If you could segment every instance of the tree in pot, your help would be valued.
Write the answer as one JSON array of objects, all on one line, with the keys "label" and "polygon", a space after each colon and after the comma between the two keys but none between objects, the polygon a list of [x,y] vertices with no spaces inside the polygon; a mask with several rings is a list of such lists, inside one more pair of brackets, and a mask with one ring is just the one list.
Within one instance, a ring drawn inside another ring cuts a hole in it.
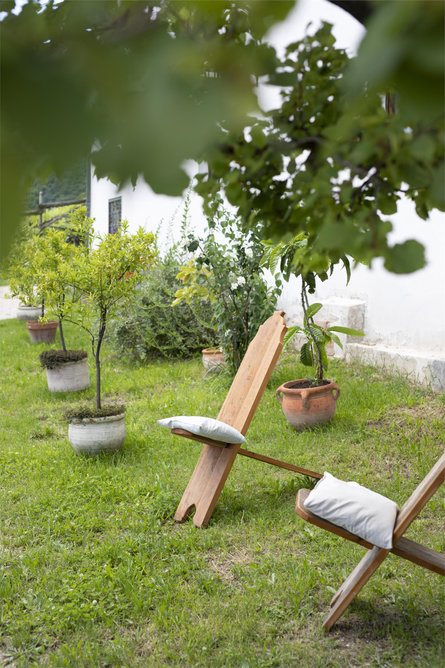
[{"label": "tree in pot", "polygon": [[23,237],[14,247],[11,253],[8,264],[8,279],[10,296],[19,298],[21,302],[17,314],[18,320],[26,320],[31,342],[36,343],[52,343],[55,339],[57,328],[57,322],[49,320],[44,321],[45,310],[44,303],[44,297],[37,277],[35,259],[37,255],[41,239],[35,226],[25,225]]},{"label": "tree in pot", "polygon": [[69,440],[76,451],[93,454],[103,450],[120,448],[125,438],[125,427],[124,422],[125,408],[121,406],[102,406],[101,368],[101,351],[108,323],[116,313],[119,306],[134,294],[140,281],[157,257],[156,236],[141,229],[133,235],[127,234],[128,224],[124,221],[116,234],[109,234],[103,237],[95,235],[90,223],[87,235],[89,252],[77,255],[75,264],[65,265],[65,283],[82,294],[82,298],[76,303],[70,304],[67,319],[81,326],[89,334],[96,370],[96,407],[81,407],[69,411],[66,415],[69,422]]},{"label": "tree in pot", "polygon": [[[363,336],[363,332],[348,327],[336,326],[326,327],[314,321],[314,316],[323,308],[321,303],[309,304],[307,292],[314,293],[317,279],[327,280],[329,271],[331,274],[335,263],[331,263],[326,271],[302,273],[299,264],[299,254],[306,252],[307,239],[301,233],[290,242],[277,244],[265,243],[266,252],[262,263],[274,272],[279,262],[286,281],[292,274],[301,278],[301,303],[303,315],[303,326],[294,326],[288,329],[284,341],[285,346],[297,335],[301,335],[306,339],[300,349],[300,360],[305,366],[314,368],[314,377],[289,381],[281,385],[275,392],[289,423],[297,430],[324,424],[332,418],[335,412],[337,400],[341,390],[334,381],[323,377],[328,366],[327,345],[332,342],[342,348],[342,343],[337,333],[353,336]],[[349,281],[350,269],[348,259],[345,255],[342,259]]]},{"label": "tree in pot", "polygon": [[45,350],[40,355],[40,360],[47,373],[48,387],[50,391],[78,391],[90,387],[86,350],[67,350],[63,323],[81,297],[81,293],[67,282],[67,268],[78,265],[78,257],[88,254],[87,240],[89,227],[93,223],[86,215],[86,209],[82,206],[69,214],[66,229],[49,228],[38,238],[32,262],[39,291],[44,297],[46,312],[57,318],[62,350]]}]

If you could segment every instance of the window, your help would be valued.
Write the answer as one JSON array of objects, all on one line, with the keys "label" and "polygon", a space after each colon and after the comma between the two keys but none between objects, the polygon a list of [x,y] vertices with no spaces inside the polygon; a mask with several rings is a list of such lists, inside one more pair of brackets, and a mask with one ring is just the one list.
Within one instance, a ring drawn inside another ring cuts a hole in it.
[{"label": "window", "polygon": [[112,234],[116,233],[120,227],[120,223],[122,219],[122,197],[118,197],[109,200],[108,205],[108,233]]}]

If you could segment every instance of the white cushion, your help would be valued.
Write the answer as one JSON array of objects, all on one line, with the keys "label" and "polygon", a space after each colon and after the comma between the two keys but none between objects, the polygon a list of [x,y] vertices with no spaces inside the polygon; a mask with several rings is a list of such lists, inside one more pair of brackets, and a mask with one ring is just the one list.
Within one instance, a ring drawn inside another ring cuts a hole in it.
[{"label": "white cushion", "polygon": [[399,507],[393,501],[354,482],[347,482],[340,480],[326,472],[309,494],[304,504],[305,508],[321,518],[345,529],[378,547],[389,549],[393,548],[393,531]]},{"label": "white cushion", "polygon": [[174,417],[158,420],[159,424],[170,429],[176,428],[186,430],[192,433],[200,436],[227,443],[242,443],[246,442],[245,437],[235,428],[221,421],[212,418],[196,416],[178,416]]}]

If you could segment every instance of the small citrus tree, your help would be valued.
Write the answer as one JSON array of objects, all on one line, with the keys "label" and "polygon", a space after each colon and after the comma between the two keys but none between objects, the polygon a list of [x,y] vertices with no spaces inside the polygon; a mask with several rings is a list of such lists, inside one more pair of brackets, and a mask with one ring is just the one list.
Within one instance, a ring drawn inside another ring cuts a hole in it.
[{"label": "small citrus tree", "polygon": [[86,207],[81,207],[72,212],[68,217],[66,229],[48,227],[35,241],[31,263],[38,292],[43,296],[47,316],[53,316],[57,318],[59,325],[59,333],[63,351],[66,352],[66,346],[63,325],[64,320],[72,310],[71,305],[77,304],[82,294],[67,283],[65,267],[77,266],[79,257],[88,253],[87,241],[88,233],[92,220],[86,217]]},{"label": "small citrus tree", "polygon": [[14,246],[9,257],[7,269],[8,275],[9,292],[12,297],[18,297],[23,305],[28,306],[40,306],[43,301],[42,294],[36,281],[36,271],[34,261],[37,250],[39,239],[38,235],[34,226],[23,224],[22,231],[19,240]]},{"label": "small citrus tree", "polygon": [[60,268],[63,283],[83,295],[78,302],[69,304],[66,319],[78,324],[86,330],[90,337],[92,353],[96,364],[96,407],[99,411],[102,407],[101,396],[101,350],[108,323],[117,311],[117,307],[130,298],[134,293],[140,281],[157,257],[158,253],[155,236],[140,229],[133,235],[128,234],[128,223],[124,220],[118,232],[101,237],[94,233],[91,220],[86,233],[88,252],[76,255],[75,262],[64,262]]}]

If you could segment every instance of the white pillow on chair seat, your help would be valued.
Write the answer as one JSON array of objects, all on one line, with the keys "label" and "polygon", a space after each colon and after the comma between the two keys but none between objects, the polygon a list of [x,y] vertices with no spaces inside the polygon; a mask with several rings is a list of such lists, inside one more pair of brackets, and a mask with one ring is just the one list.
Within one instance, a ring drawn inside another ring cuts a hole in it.
[{"label": "white pillow on chair seat", "polygon": [[211,418],[198,416],[178,416],[169,418],[158,420],[159,424],[170,429],[183,429],[197,435],[226,443],[236,444],[246,442],[245,437],[235,428],[219,420]]},{"label": "white pillow on chair seat", "polygon": [[340,480],[326,472],[308,496],[304,504],[305,508],[321,518],[341,527],[378,547],[389,549],[393,548],[393,532],[398,510],[397,503],[352,481],[347,482]]}]

